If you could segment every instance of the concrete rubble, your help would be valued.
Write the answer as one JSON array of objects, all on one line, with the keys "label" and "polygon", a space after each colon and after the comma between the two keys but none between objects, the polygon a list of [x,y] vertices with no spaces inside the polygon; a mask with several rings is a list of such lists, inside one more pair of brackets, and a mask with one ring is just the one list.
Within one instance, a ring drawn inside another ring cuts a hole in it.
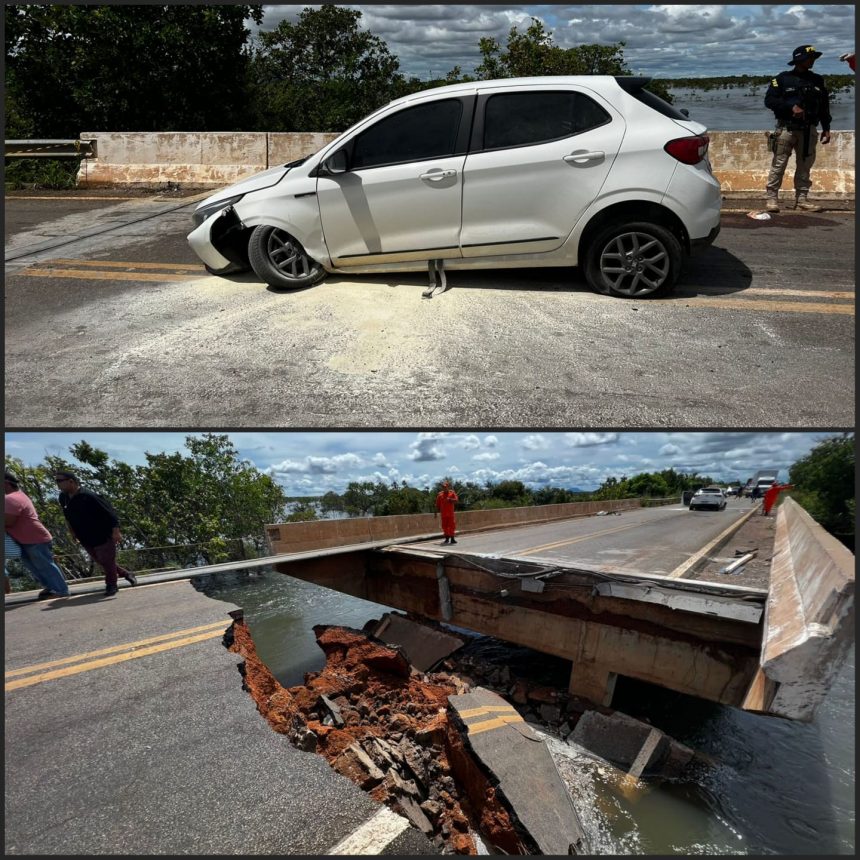
[{"label": "concrete rubble", "polygon": [[[557,754],[550,755],[548,739],[553,737],[579,755],[583,754],[633,773],[629,778],[679,777],[695,753],[632,717],[593,706],[554,686],[537,684],[513,675],[509,667],[457,652],[464,639],[438,624],[391,615],[365,625],[365,631],[321,625],[313,629],[327,660],[323,670],[305,675],[305,684],[285,689],[258,657],[250,633],[243,621],[235,622],[227,646],[244,657],[243,682],[267,722],[302,750],[324,755],[332,767],[419,828],[444,853],[564,854],[589,852],[589,837],[573,804],[570,779],[560,777]],[[427,665],[439,664],[437,653],[446,652],[441,671],[421,671],[411,664],[403,648],[380,641],[370,630],[409,642],[417,660]],[[484,720],[477,736],[469,725]],[[490,708],[490,719],[477,713]]]}]

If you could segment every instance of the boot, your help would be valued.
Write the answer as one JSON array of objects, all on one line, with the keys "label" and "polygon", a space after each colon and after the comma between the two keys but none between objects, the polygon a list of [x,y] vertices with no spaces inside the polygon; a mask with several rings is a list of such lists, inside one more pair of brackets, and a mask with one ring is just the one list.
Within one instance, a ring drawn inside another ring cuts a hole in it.
[{"label": "boot", "polygon": [[809,201],[807,197],[803,196],[798,196],[796,200],[796,209],[807,211],[818,212],[822,211],[823,208],[814,203]]},{"label": "boot", "polygon": [[780,212],[780,207],[777,198],[769,198],[766,202],[766,211],[771,212]]}]

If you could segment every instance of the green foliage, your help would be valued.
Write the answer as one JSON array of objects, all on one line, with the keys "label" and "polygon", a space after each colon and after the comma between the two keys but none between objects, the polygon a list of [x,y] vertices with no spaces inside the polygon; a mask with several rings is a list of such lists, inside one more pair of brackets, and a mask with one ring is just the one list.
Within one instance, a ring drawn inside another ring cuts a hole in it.
[{"label": "green foliage", "polygon": [[67,189],[74,188],[81,159],[77,158],[60,159],[26,158],[6,158],[5,163],[5,185],[7,189]]},{"label": "green foliage", "polygon": [[708,476],[702,476],[695,473],[677,473],[672,468],[659,472],[641,473],[629,478],[625,476],[620,478],[610,477],[590,497],[601,500],[611,500],[629,498],[667,498],[680,495],[683,490],[700,488],[709,484],[720,483]]},{"label": "green foliage", "polygon": [[[483,62],[475,69],[479,79],[484,80],[501,78],[558,75],[602,75],[623,76],[632,74],[624,59],[624,41],[603,46],[595,43],[564,49],[554,43],[551,32],[545,29],[542,21],[533,17],[524,34],[515,25],[510,29],[505,49],[494,38],[484,37],[478,43]],[[646,88],[672,103],[672,97],[666,82],[652,80]]]},{"label": "green foliage", "polygon": [[805,457],[795,463],[789,471],[789,483],[793,485],[792,497],[800,504],[828,531],[841,536],[853,535],[855,519],[855,441],[853,433],[846,433],[823,440]]},{"label": "green foliage", "polygon": [[296,23],[282,20],[274,31],[260,33],[258,46],[254,53],[252,75],[252,99],[258,127],[274,131],[342,131],[372,111],[406,92],[404,77],[398,73],[399,61],[389,50],[384,40],[360,28],[361,11],[324,4],[317,9],[305,7]]},{"label": "green foliage", "polygon": [[246,18],[262,21],[261,5],[44,5],[5,5],[7,97],[15,107],[18,126],[29,128],[27,137],[71,138],[86,130],[134,131],[223,130],[240,129],[246,117],[248,62]]},{"label": "green foliage", "polygon": [[291,511],[286,517],[285,522],[301,522],[314,521],[319,518],[317,514],[316,509],[312,503],[307,501],[302,501],[294,504]]},{"label": "green foliage", "polygon": [[19,475],[22,490],[31,498],[41,518],[55,539],[55,553],[62,568],[73,578],[90,575],[90,560],[72,539],[57,500],[58,491],[52,476],[60,468],[76,473],[84,486],[106,497],[117,510],[124,539],[120,549],[120,561],[136,569],[191,566],[247,558],[249,548],[255,556],[264,549],[264,526],[284,519],[286,498],[279,485],[240,457],[226,435],[207,433],[186,438],[187,453],[146,453],[146,466],[136,466],[110,459],[107,454],[83,440],[69,448],[73,460],[47,454],[45,462],[32,469],[7,456],[5,464]]}]

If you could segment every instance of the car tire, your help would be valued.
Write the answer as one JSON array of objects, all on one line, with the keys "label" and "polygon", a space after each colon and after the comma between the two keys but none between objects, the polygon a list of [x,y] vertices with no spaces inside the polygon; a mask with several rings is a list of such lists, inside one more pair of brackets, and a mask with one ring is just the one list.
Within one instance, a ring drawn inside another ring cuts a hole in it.
[{"label": "car tire", "polygon": [[679,276],[682,262],[682,250],[679,240],[671,231],[662,226],[643,222],[632,222],[612,226],[600,233],[590,245],[586,255],[585,277],[590,286],[599,293],[635,299],[665,295],[673,289]]},{"label": "car tire", "polygon": [[261,224],[253,230],[249,242],[248,251],[250,264],[257,276],[271,286],[280,289],[295,289],[312,285],[322,280],[326,274],[323,266],[308,255],[298,240],[282,229]]}]

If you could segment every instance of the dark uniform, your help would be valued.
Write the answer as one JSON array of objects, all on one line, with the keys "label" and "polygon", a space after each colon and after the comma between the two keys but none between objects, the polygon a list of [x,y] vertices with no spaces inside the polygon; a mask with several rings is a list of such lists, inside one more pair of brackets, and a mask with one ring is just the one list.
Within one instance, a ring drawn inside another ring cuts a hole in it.
[{"label": "dark uniform", "polygon": [[[799,208],[817,208],[808,203],[807,196],[811,185],[810,172],[816,158],[817,127],[820,122],[823,132],[829,134],[831,118],[829,107],[829,97],[823,77],[807,69],[795,67],[795,63],[822,56],[813,46],[805,45],[794,50],[791,70],[783,72],[773,78],[765,96],[765,106],[774,112],[778,124],[771,139],[773,158],[765,189],[769,208],[777,205],[778,193],[792,150],[796,155],[794,186]],[[804,114],[798,117],[792,109],[795,105],[803,108]]]}]

